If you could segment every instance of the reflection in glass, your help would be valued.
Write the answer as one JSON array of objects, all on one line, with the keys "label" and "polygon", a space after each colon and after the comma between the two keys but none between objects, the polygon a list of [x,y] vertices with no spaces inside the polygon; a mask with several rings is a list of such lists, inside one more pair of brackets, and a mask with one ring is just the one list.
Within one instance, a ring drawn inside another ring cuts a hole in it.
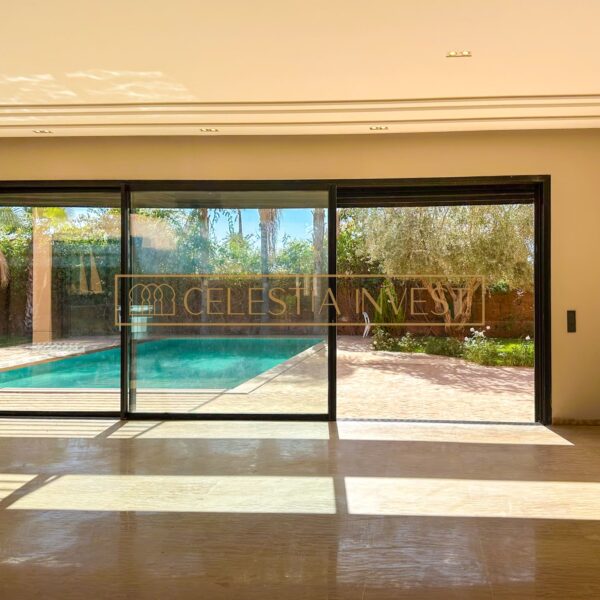
[{"label": "reflection in glass", "polygon": [[133,193],[132,200],[131,230],[132,242],[131,260],[133,277],[129,289],[129,320],[132,339],[130,409],[139,412],[248,414],[293,413],[327,413],[326,307],[305,300],[322,296],[327,266],[326,220],[327,192],[282,192],[169,192]]},{"label": "reflection in glass", "polygon": [[4,195],[0,200],[0,410],[73,411],[118,411],[120,382],[119,333],[115,324],[114,277],[120,270],[120,194],[70,194]]}]

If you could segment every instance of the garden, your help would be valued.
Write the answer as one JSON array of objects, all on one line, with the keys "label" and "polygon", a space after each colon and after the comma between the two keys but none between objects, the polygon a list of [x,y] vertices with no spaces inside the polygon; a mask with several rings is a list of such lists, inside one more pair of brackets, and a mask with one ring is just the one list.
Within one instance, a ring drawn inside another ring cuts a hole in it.
[{"label": "garden", "polygon": [[513,339],[491,338],[487,336],[485,330],[478,330],[471,328],[469,335],[461,339],[453,337],[419,336],[407,333],[399,337],[395,337],[383,328],[375,328],[373,339],[373,349],[379,351],[419,353],[460,358],[485,366],[534,367],[534,341],[528,336],[522,339]]},{"label": "garden", "polygon": [[[533,288],[533,212],[531,206],[520,204],[487,205],[350,208],[337,210],[337,270],[340,275],[384,276],[404,273],[406,280],[384,286],[387,297],[380,296],[381,308],[370,306],[367,314],[373,325],[372,349],[456,357],[487,366],[534,366]],[[142,272],[203,273],[287,273],[306,274],[326,272],[327,227],[325,209],[196,209],[172,210],[140,208],[132,217],[134,271]],[[113,278],[119,267],[118,209],[80,209],[44,208],[42,221],[45,229],[53,231],[53,291],[57,308],[75,305],[89,326],[88,308],[98,311],[100,302],[110,310]],[[0,325],[0,345],[28,337],[31,330],[32,208],[0,208],[0,301],[5,317]],[[440,318],[429,327],[412,328],[405,291],[408,279],[424,293],[421,305]],[[81,334],[84,329],[73,308],[68,320],[56,318],[55,328],[68,335]],[[351,302],[352,293],[340,283],[338,290],[339,302]],[[362,327],[340,328],[342,334],[362,335]],[[99,280],[94,288],[81,284],[95,276]],[[486,316],[484,321],[480,299],[485,298]],[[479,318],[482,326],[468,327]]]},{"label": "garden", "polygon": [[[389,274],[402,274],[415,285],[420,285],[424,295],[419,304],[424,307],[421,320],[436,315],[429,327],[422,321],[417,328],[411,325],[405,282],[388,283],[387,289],[378,298],[380,308],[368,314],[373,326],[372,348],[377,351],[418,353],[459,358],[484,366],[534,367],[534,300],[534,224],[532,206],[523,204],[497,205],[481,205],[344,209],[340,211],[338,229],[338,273]],[[345,331],[355,336],[360,333],[357,329]],[[481,323],[474,328],[472,322]]]}]

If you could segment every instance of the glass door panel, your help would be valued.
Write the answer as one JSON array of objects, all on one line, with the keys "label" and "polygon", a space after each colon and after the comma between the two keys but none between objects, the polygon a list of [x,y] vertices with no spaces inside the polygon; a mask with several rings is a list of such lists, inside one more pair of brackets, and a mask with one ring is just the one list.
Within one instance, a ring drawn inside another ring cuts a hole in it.
[{"label": "glass door panel", "polygon": [[327,191],[205,192],[178,191],[174,192],[133,192],[130,229],[132,274],[128,289],[131,341],[130,382],[130,411],[142,413],[213,414],[326,414],[328,405],[327,340],[327,307],[319,304],[327,279]]},{"label": "glass door panel", "polygon": [[121,238],[120,193],[66,193],[4,194],[0,195],[0,411],[65,412],[118,412],[120,405],[120,336],[115,321],[115,275],[121,271]]}]

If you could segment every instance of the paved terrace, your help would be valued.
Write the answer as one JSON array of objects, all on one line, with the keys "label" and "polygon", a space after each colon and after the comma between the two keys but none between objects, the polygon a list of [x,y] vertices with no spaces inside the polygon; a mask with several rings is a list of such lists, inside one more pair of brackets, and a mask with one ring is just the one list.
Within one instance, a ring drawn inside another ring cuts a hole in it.
[{"label": "paved terrace", "polygon": [[[350,336],[340,336],[338,344],[338,416],[342,418],[530,422],[534,421],[534,369],[514,367],[486,367],[451,357],[372,351],[369,340]],[[142,412],[228,413],[322,413],[327,411],[327,359],[325,345],[318,345],[232,390],[138,390],[136,397],[136,410]],[[75,390],[0,390],[0,407],[5,410],[61,410],[86,411],[119,410],[119,390],[82,389]],[[35,360],[52,353],[54,358],[76,354],[74,342],[71,354],[63,347],[36,349],[30,356]],[[99,347],[87,346],[87,351],[115,344],[115,340],[94,338]]]}]

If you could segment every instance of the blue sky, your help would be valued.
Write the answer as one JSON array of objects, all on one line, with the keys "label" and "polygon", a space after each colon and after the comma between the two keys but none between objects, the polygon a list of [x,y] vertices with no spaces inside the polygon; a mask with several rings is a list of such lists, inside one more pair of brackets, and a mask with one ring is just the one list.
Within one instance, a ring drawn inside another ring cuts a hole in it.
[{"label": "blue sky", "polygon": [[[278,243],[286,235],[292,238],[312,240],[312,228],[313,218],[312,209],[282,209],[280,213],[280,220],[278,234]],[[257,209],[242,209],[242,222],[244,235],[259,233],[259,214]],[[229,231],[229,224],[226,216],[220,215],[216,222],[213,222],[213,231],[218,239],[222,239],[228,235]],[[234,232],[237,231],[237,216],[233,221]]]},{"label": "blue sky", "polygon": [[[279,244],[286,235],[293,239],[301,239],[312,240],[313,213],[312,209],[289,208],[280,210],[280,220],[277,240]],[[242,209],[242,222],[244,235],[259,234],[259,216],[258,209]],[[221,212],[216,220],[212,220],[212,233],[220,240],[224,239],[229,233],[229,223],[227,217]],[[81,207],[69,207],[66,212],[72,220],[84,215],[88,209]],[[236,213],[232,210],[233,226],[236,233],[238,226]]]}]

